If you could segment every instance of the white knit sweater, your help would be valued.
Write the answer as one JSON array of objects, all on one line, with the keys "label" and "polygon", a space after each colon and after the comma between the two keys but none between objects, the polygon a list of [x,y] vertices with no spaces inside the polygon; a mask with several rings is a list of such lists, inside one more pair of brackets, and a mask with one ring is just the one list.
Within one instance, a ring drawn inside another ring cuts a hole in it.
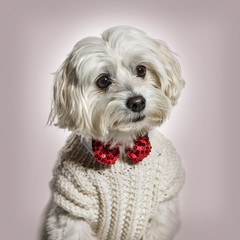
[{"label": "white knit sweater", "polygon": [[96,161],[92,155],[84,146],[81,142],[80,137],[74,134],[70,136],[60,155],[60,160],[54,171],[54,178],[52,183],[53,197],[54,201],[61,207],[75,216],[81,217],[85,219],[96,233],[99,240],[139,240],[143,235],[149,220],[154,214],[157,204],[175,197],[180,189],[184,181],[184,171],[181,165],[180,159],[172,144],[161,134],[156,130],[151,132],[149,136],[152,147],[150,155],[136,165],[132,164],[125,154],[121,154],[119,158],[114,165],[104,165]]}]

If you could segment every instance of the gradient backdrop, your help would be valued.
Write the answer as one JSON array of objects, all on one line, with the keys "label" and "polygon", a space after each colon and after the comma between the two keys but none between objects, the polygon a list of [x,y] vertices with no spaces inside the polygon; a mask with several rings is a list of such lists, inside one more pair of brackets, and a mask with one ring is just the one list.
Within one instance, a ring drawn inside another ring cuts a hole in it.
[{"label": "gradient backdrop", "polygon": [[151,35],[165,40],[175,52],[179,54],[185,80],[187,84],[178,105],[174,110],[170,119],[161,127],[161,131],[172,140],[182,158],[187,174],[187,180],[180,197],[182,227],[175,240],[220,240],[239,239],[239,204],[240,200],[239,185],[239,91],[240,87],[239,80],[239,6],[236,1],[195,1],[191,0],[177,1],[170,0],[162,1],[147,0],[124,1],[97,0],[77,1],[66,0],[18,1],[0,1],[0,27],[1,79],[0,96],[1,118],[0,131],[1,135],[0,152],[1,165],[0,170],[0,239],[9,240],[32,240],[37,239],[43,211],[50,197],[49,184],[52,174],[52,170],[59,150],[63,145],[69,133],[54,127],[45,127],[50,109],[52,80],[52,75],[78,40],[89,35],[98,35],[107,28],[115,25],[126,24],[141,28]]}]

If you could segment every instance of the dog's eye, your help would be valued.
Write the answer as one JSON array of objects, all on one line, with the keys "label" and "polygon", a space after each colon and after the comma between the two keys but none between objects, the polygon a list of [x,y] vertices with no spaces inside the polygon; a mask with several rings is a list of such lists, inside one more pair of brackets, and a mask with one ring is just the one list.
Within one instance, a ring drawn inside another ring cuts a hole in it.
[{"label": "dog's eye", "polygon": [[139,77],[144,78],[146,74],[146,67],[142,65],[140,65],[136,67],[137,75]]},{"label": "dog's eye", "polygon": [[104,75],[98,78],[96,83],[99,88],[104,89],[108,87],[112,82],[110,78],[108,77],[110,76]]}]

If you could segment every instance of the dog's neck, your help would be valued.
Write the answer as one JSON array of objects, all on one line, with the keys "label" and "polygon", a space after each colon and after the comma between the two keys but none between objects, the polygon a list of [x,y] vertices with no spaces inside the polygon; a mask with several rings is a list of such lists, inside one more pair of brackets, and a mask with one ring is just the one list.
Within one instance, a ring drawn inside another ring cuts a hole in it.
[{"label": "dog's neck", "polygon": [[[87,139],[83,137],[81,139],[82,143],[89,152],[94,156],[94,154],[92,148],[92,140]],[[124,152],[125,148],[128,147],[132,147],[134,140],[131,141],[130,140],[128,144],[124,144],[121,142],[113,142],[115,143],[111,146],[118,145],[120,152]],[[148,134],[148,135],[151,139],[151,130]]]}]

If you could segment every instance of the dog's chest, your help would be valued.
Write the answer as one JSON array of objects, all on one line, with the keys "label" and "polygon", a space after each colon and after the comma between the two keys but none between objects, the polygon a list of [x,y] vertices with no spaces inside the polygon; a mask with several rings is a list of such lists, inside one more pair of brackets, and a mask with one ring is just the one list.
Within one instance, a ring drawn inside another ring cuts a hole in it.
[{"label": "dog's chest", "polygon": [[[139,239],[144,231],[150,218],[152,215],[157,204],[159,184],[159,173],[158,171],[159,167],[157,161],[149,163],[150,159],[146,159],[142,162],[136,165],[130,165],[120,159],[108,169],[97,171],[93,182],[99,194],[99,202],[100,204],[98,225],[96,230],[99,236],[104,236],[110,239]],[[112,229],[112,231],[104,233],[106,229]]]},{"label": "dog's chest", "polygon": [[82,145],[77,136],[72,136],[67,143],[61,155],[61,160],[54,173],[54,178],[52,182],[53,198],[55,203],[73,215],[85,219],[96,233],[99,240],[137,240],[141,239],[146,229],[149,220],[153,215],[156,209],[157,204],[173,197],[177,195],[184,181],[184,171],[181,165],[180,158],[170,142],[163,138],[163,136],[154,134],[151,139],[152,151],[144,160],[135,165],[128,161],[122,154],[114,165],[104,165],[98,162],[86,148]]}]

